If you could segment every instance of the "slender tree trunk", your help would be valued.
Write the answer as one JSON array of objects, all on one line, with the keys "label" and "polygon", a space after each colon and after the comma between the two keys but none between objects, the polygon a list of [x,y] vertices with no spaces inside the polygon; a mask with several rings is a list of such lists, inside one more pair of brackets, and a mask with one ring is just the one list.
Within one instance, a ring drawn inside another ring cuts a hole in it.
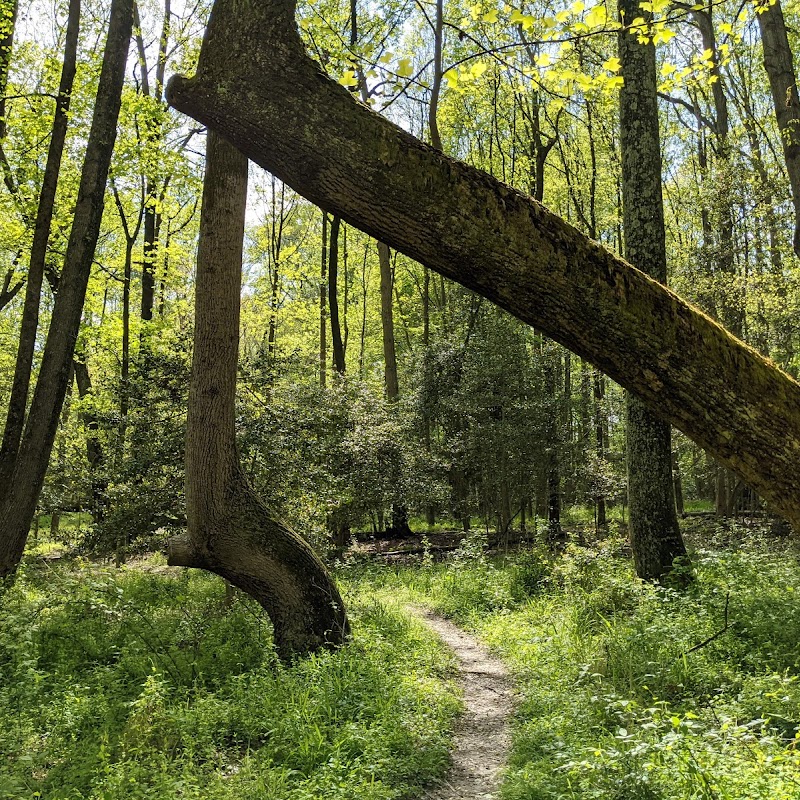
[{"label": "slender tree trunk", "polygon": [[438,108],[441,90],[441,85],[443,74],[443,55],[444,33],[443,10],[444,0],[436,0],[436,8],[434,26],[434,48],[433,71],[433,80],[431,86],[431,94],[429,112],[429,132],[432,146],[438,150],[443,150],[438,123]]},{"label": "slender tree trunk", "polygon": [[130,399],[130,317],[133,253],[146,211],[146,195],[142,195],[135,226],[131,229],[120,194],[112,177],[111,187],[126,242],[123,272],[122,335],[122,346],[120,380],[120,410],[119,435],[116,444],[116,451],[118,458],[124,455]]},{"label": "slender tree trunk", "polygon": [[546,494],[547,498],[548,540],[551,545],[564,540],[565,536],[561,524],[561,464],[562,432],[560,428],[560,388],[559,374],[561,370],[561,356],[560,349],[556,343],[545,339],[542,343],[541,356],[543,360],[544,384],[547,405],[546,416],[547,441],[546,450]]},{"label": "slender tree trunk", "polygon": [[712,15],[712,7],[710,2],[707,9],[694,11],[693,15],[700,30],[703,49],[712,53],[713,66],[710,74],[714,80],[711,86],[714,112],[713,151],[716,157],[714,188],[711,194],[714,220],[714,273],[717,279],[719,296],[718,311],[721,322],[736,336],[741,337],[744,326],[744,302],[738,283],[734,255],[734,202],[730,160],[731,150],[729,140],[729,111],[724,77],[719,67],[720,58],[718,53]]},{"label": "slender tree trunk", "polygon": [[[593,385],[593,395],[595,402],[595,442],[596,452],[600,466],[604,465],[606,458],[606,450],[608,437],[607,430],[607,419],[604,406],[605,394],[605,379],[601,373],[595,371]],[[607,526],[606,498],[602,492],[598,492],[595,499],[597,514],[597,528],[603,528]]]},{"label": "slender tree trunk", "polygon": [[241,5],[237,0],[215,0],[195,79],[173,77],[166,92],[172,105],[225,134],[251,158],[311,200],[335,211],[343,220],[487,298],[551,336],[651,404],[660,415],[737,472],[800,530],[800,385],[674,293],[587,237],[527,196],[462,163],[441,154],[357,102],[343,86],[324,80],[296,31],[293,0],[269,0]]},{"label": "slender tree trunk", "polygon": [[133,241],[128,240],[126,247],[123,281],[123,310],[122,350],[120,380],[120,440],[118,444],[120,455],[124,450],[124,444],[127,426],[127,419],[130,401],[130,295],[132,272]]},{"label": "slender tree trunk", "polygon": [[[101,520],[105,513],[108,482],[102,472],[105,461],[102,445],[98,436],[99,426],[97,415],[94,409],[90,408],[82,412],[81,418],[86,432],[86,451],[89,468],[92,493],[92,514],[95,520]],[[88,365],[83,357],[76,357],[73,362],[73,369],[79,396],[82,401],[86,401],[94,394]]]},{"label": "slender tree trunk", "polygon": [[107,175],[114,144],[128,49],[132,28],[132,0],[112,0],[109,29],[73,223],[40,370],[9,491],[0,512],[0,577],[12,574],[20,561],[45,475],[71,370],[72,359],[102,216]]},{"label": "slender tree trunk", "polygon": [[[80,0],[70,0],[65,41],[64,58],[47,161],[40,193],[30,257],[26,290],[15,369],[2,443],[0,447],[0,506],[10,485],[23,431],[29,391],[39,317],[40,299],[57,186],[68,123],[68,115],[76,68],[76,58],[80,19]],[[14,3],[11,34],[0,39],[0,93],[4,96],[16,8]],[[0,102],[0,124],[5,132],[4,98]]]},{"label": "slender tree trunk", "polygon": [[388,246],[379,241],[378,248],[380,271],[381,306],[381,317],[382,323],[385,383],[386,394],[389,401],[395,401],[399,395],[399,389],[396,357],[392,299],[392,286],[393,282],[390,253]]},{"label": "slender tree trunk", "polygon": [[345,357],[340,324],[338,294],[339,233],[341,221],[339,217],[334,215],[332,219],[330,233],[329,263],[328,276],[328,300],[330,315],[334,370],[340,375],[345,375]]},{"label": "slender tree trunk", "polygon": [[[151,166],[146,176],[144,223],[143,228],[143,250],[141,302],[141,320],[151,321],[153,316],[161,218],[159,207],[160,181],[155,168]],[[145,44],[142,37],[137,7],[136,11],[137,43],[140,64],[142,93],[145,97],[152,98],[158,108],[158,115],[151,119],[145,118],[144,129],[144,145],[154,147],[163,136],[160,114],[164,111],[163,98],[164,79],[171,24],[171,0],[164,0],[164,15],[156,60],[155,88],[152,92],[149,80]]]},{"label": "slender tree trunk", "polygon": [[18,8],[18,0],[3,0],[0,4],[0,141],[6,138],[7,127],[5,97],[14,39]]},{"label": "slender tree trunk", "polygon": [[793,60],[780,0],[761,7],[756,15],[759,25],[762,40],[764,64],[768,76],[790,184],[796,219],[793,240],[793,250],[800,258],[800,102]]},{"label": "slender tree trunk", "polygon": [[[666,283],[666,251],[661,184],[661,160],[656,82],[655,46],[651,44],[640,44],[635,35],[623,29],[619,34],[619,51],[624,85],[620,93],[621,149],[625,255],[629,261],[662,283]],[[646,580],[658,579],[670,573],[674,561],[686,555],[677,520],[672,473],[671,431],[669,423],[655,416],[648,405],[629,391],[626,395],[627,426],[626,437],[630,539],[637,575]],[[624,20],[631,21],[639,12],[638,0],[620,0],[619,7]]]},{"label": "slender tree trunk", "polygon": [[328,219],[327,212],[323,211],[322,224],[322,244],[319,292],[319,314],[320,318],[319,327],[320,342],[319,357],[320,387],[325,390],[327,382],[327,279],[328,245],[327,241],[328,229]]},{"label": "slender tree trunk", "polygon": [[187,420],[186,459],[186,489],[188,534],[170,540],[169,564],[209,569],[254,597],[264,608],[272,621],[277,652],[284,659],[322,647],[340,645],[347,634],[348,625],[342,600],[323,565],[310,547],[281,521],[255,496],[241,468],[235,442],[235,402],[238,356],[242,253],[246,204],[248,164],[246,157],[215,133],[209,131],[197,267],[193,364]]}]

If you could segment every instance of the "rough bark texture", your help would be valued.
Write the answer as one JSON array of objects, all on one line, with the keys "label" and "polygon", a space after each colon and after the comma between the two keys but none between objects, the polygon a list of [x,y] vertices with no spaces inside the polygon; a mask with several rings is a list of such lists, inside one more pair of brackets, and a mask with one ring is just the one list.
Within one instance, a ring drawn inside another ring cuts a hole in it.
[{"label": "rough bark texture", "polygon": [[292,0],[216,0],[195,79],[173,78],[166,93],[172,105],[224,134],[252,159],[317,204],[337,213],[347,222],[482,295],[551,336],[651,404],[656,411],[737,472],[800,529],[800,385],[690,304],[584,235],[532,199],[480,171],[443,155],[358,103],[345,88],[328,79],[307,56],[294,24]]},{"label": "rough bark texture", "polygon": [[[619,53],[624,84],[620,92],[620,133],[622,180],[624,244],[627,260],[664,284],[667,276],[665,233],[661,173],[661,155],[657,95],[655,48],[652,43],[641,44],[636,35],[623,29],[619,35]],[[639,396],[626,392],[626,454],[627,462],[630,542],[637,574],[645,580],[657,579],[670,571],[674,560],[686,555],[678,524],[672,479],[671,428],[669,423],[656,417]],[[639,0],[620,0],[619,7],[623,20],[632,20],[639,12]]]},{"label": "rough bark texture", "polygon": [[[67,130],[69,109],[76,68],[76,59],[80,18],[80,0],[70,0],[67,23],[62,71],[47,160],[40,193],[29,262],[29,268],[14,376],[0,455],[0,504],[4,501],[6,491],[10,485],[22,434],[29,391],[39,315],[40,300],[58,179]],[[7,74],[8,45],[3,39],[0,43],[0,73]],[[5,87],[5,82],[0,75],[0,86]],[[0,109],[0,115],[4,115],[4,110]]]},{"label": "rough bark texture", "polygon": [[794,252],[800,257],[800,101],[793,61],[793,56],[790,46],[780,0],[776,0],[757,15],[761,34],[765,69],[768,75],[791,189],[796,219],[793,243]]},{"label": "rough bark texture", "polygon": [[110,21],[92,124],[89,136],[70,236],[39,374],[8,495],[0,510],[0,578],[13,572],[21,558],[47,468],[72,367],[72,359],[102,216],[107,175],[116,136],[116,130],[133,17],[132,0],[112,0]]},{"label": "rough bark texture", "polygon": [[342,600],[320,560],[303,540],[280,521],[254,494],[241,469],[235,443],[235,401],[238,355],[242,249],[247,189],[247,158],[217,134],[209,132],[197,270],[193,364],[187,421],[186,460],[186,488],[188,535],[171,540],[169,564],[209,569],[251,595],[264,607],[273,624],[276,649],[283,659],[328,645],[340,645],[347,633],[347,621]]}]

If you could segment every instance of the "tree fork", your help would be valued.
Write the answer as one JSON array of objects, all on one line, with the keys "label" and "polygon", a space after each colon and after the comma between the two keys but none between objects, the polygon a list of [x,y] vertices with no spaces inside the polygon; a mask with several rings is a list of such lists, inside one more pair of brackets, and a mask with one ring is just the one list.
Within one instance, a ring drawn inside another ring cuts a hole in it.
[{"label": "tree fork", "polygon": [[306,54],[294,21],[294,0],[215,0],[195,78],[173,77],[167,92],[169,103],[229,138],[243,153],[318,205],[410,257],[482,295],[590,361],[736,472],[800,530],[800,385],[693,306],[584,235],[531,198],[476,169],[445,156],[357,102],[345,88],[328,79]]},{"label": "tree fork", "polygon": [[240,467],[235,441],[235,402],[238,356],[242,250],[247,191],[247,158],[217,134],[209,132],[197,264],[194,350],[187,422],[186,457],[186,487],[188,535],[174,538],[169,545],[168,564],[203,568],[216,573],[257,599],[273,622],[275,647],[283,660],[323,647],[341,645],[349,630],[342,600],[324,566],[308,544],[281,522],[255,495]]}]

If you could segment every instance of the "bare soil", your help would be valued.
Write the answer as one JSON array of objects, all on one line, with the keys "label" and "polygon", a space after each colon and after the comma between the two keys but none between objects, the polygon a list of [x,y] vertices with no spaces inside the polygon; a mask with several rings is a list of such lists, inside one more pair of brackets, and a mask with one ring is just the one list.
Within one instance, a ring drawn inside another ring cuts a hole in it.
[{"label": "bare soil", "polygon": [[413,613],[422,619],[458,657],[465,710],[456,728],[451,768],[444,782],[429,791],[423,800],[495,800],[499,795],[499,788],[510,745],[510,729],[509,720],[512,709],[512,688],[505,666],[473,637],[452,623],[423,608],[412,608]]}]

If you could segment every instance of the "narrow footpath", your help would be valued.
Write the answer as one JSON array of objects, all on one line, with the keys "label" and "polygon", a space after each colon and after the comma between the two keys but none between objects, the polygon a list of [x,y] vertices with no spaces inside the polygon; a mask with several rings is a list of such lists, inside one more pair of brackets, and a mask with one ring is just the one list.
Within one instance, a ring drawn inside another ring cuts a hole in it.
[{"label": "narrow footpath", "polygon": [[456,727],[451,769],[443,783],[430,790],[423,800],[494,800],[499,796],[498,792],[510,745],[510,729],[509,720],[512,709],[512,692],[510,680],[503,663],[490,655],[487,648],[466,632],[427,609],[416,607],[411,611],[426,623],[458,657],[465,710]]}]

